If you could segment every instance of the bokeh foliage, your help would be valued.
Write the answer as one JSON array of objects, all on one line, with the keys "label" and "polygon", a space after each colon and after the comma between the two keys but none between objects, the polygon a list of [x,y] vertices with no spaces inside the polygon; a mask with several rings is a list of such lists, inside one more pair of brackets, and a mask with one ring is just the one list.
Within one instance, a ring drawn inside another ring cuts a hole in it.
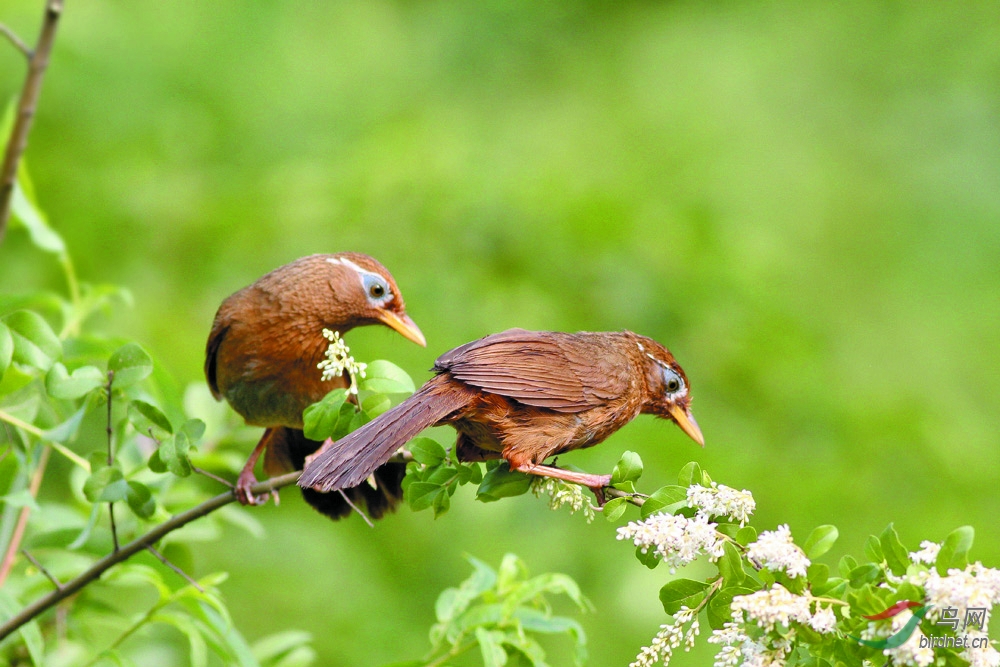
[{"label": "bokeh foliage", "polygon": [[[992,563],[1000,553],[997,436],[1000,431],[1000,298],[1000,9],[993,3],[530,3],[526,2],[122,3],[99,1],[68,4],[27,158],[45,209],[73,250],[79,276],[88,282],[126,285],[137,303],[108,322],[164,361],[177,391],[200,378],[204,343],[214,310],[225,296],[278,265],[310,252],[356,250],[374,254],[392,270],[430,345],[421,350],[387,331],[354,331],[347,337],[358,359],[390,358],[421,382],[438,352],[509,326],[570,330],[633,329],[667,343],[689,374],[707,446],[698,452],[676,428],[643,417],[597,449],[570,455],[575,466],[609,471],[624,448],[641,452],[650,483],[664,483],[690,458],[759,498],[761,528],[788,521],[794,531],[830,523],[842,530],[837,549],[858,553],[866,537],[893,521],[905,543],[944,538],[956,524],[977,526],[977,556]],[[588,525],[530,496],[487,505],[456,500],[443,518],[405,510],[370,529],[357,519],[332,526],[285,491],[282,506],[258,509],[267,537],[257,541],[234,529],[192,556],[196,576],[224,568],[232,574],[220,589],[248,639],[293,626],[311,631],[317,651],[329,661],[363,665],[407,659],[424,648],[436,593],[465,576],[464,551],[493,564],[514,551],[534,570],[569,573],[600,611],[583,617],[593,664],[626,664],[661,621],[662,609],[647,591],[663,582],[626,559],[605,522]],[[12,232],[0,248],[0,287],[6,292],[61,286],[60,270]],[[0,19],[30,37],[41,12],[34,0],[8,0]],[[23,70],[14,49],[0,48],[0,92],[13,95]],[[702,665],[704,653],[674,661]]]}]

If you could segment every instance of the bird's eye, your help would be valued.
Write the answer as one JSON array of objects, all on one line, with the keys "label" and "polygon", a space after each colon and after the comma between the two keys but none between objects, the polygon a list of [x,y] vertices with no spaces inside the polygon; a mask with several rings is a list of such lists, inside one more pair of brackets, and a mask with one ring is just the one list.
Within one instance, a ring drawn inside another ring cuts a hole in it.
[{"label": "bird's eye", "polygon": [[368,297],[371,301],[381,305],[392,299],[392,293],[389,287],[381,277],[375,274],[367,273],[362,276],[362,283]]},{"label": "bird's eye", "polygon": [[683,381],[677,373],[668,368],[664,368],[663,371],[665,389],[667,393],[672,394],[677,392],[683,389],[684,385]]}]

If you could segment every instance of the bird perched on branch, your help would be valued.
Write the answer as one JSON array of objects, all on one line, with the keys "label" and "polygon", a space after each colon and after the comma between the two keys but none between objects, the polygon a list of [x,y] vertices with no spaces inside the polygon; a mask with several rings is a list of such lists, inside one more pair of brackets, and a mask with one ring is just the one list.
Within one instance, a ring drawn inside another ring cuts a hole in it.
[{"label": "bird perched on branch", "polygon": [[466,462],[504,457],[512,470],[557,478],[590,487],[601,498],[600,490],[609,484],[610,476],[583,474],[542,464],[548,457],[599,443],[641,413],[649,413],[672,420],[701,446],[704,438],[690,411],[691,392],[686,376],[669,351],[654,340],[629,332],[576,333],[540,332],[512,329],[458,347],[442,355],[433,365],[436,375],[407,400],[345,437],[307,463],[298,485],[323,491],[356,487],[409,440],[428,426],[448,424],[457,429],[456,457]]},{"label": "bird perched on branch", "polygon": [[[217,311],[206,347],[205,374],[214,398],[226,400],[250,425],[267,428],[238,477],[235,489],[238,500],[245,505],[265,502],[267,497],[255,497],[249,490],[257,482],[253,471],[258,458],[266,449],[264,469],[271,476],[303,467],[304,459],[321,445],[303,435],[303,410],[333,389],[350,386],[349,372],[325,381],[318,365],[323,361],[330,341],[323,334],[324,328],[342,335],[354,327],[383,323],[417,344],[425,346],[424,335],[407,314],[402,296],[390,272],[372,257],[357,253],[308,255],[273,271],[227,298]],[[375,475],[374,482],[338,495],[303,491],[308,502],[334,519],[351,511],[349,499],[365,502],[376,519],[402,496],[399,484],[405,471],[401,464],[390,464]]]}]

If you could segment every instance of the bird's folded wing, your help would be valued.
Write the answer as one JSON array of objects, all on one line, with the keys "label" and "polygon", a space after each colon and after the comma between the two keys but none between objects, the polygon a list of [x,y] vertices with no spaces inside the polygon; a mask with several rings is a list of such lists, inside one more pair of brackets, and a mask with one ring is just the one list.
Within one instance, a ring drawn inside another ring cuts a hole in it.
[{"label": "bird's folded wing", "polygon": [[608,372],[610,360],[606,358],[604,346],[594,344],[593,335],[527,331],[522,329],[511,329],[461,346],[442,355],[435,363],[435,371],[448,373],[454,378],[479,389],[507,397],[527,405],[547,408],[561,412],[577,412],[592,408],[620,395],[627,390],[627,379],[620,373]]}]

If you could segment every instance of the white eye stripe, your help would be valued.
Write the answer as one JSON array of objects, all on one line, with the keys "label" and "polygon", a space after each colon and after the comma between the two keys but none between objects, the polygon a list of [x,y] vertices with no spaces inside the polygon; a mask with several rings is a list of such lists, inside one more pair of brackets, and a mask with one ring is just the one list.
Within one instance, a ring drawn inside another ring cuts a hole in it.
[{"label": "white eye stripe", "polygon": [[371,273],[345,257],[330,257],[325,260],[332,265],[343,265],[348,267],[360,274],[367,274]]},{"label": "white eye stripe", "polygon": [[389,301],[393,296],[392,291],[388,284],[382,276],[365,269],[345,257],[330,257],[325,260],[334,265],[343,265],[353,270],[358,276],[363,289],[367,292],[369,288],[368,282],[371,281],[382,286],[385,292],[383,296],[378,298],[384,301]]}]

